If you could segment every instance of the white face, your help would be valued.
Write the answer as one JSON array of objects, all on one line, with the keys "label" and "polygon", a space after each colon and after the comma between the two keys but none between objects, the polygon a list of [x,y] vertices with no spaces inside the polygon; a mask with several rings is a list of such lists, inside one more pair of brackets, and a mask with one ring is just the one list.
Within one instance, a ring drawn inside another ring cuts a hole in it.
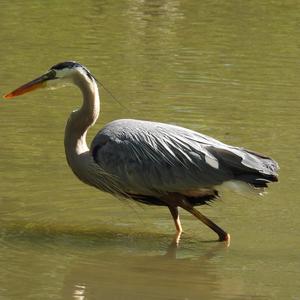
[{"label": "white face", "polygon": [[89,79],[84,69],[80,67],[76,67],[74,68],[67,68],[56,70],[58,69],[53,69],[53,72],[54,70],[56,74],[55,77],[57,79],[49,80],[47,82],[47,88],[52,90],[71,85],[73,84],[74,73],[80,73]]}]

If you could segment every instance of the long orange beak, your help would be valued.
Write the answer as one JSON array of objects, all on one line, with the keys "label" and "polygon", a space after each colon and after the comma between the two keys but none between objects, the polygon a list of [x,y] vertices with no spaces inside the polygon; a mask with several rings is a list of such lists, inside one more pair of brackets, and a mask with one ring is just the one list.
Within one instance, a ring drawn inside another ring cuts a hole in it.
[{"label": "long orange beak", "polygon": [[11,92],[3,96],[3,98],[8,99],[24,94],[40,88],[42,88],[46,86],[46,81],[49,79],[46,72],[46,74],[43,75],[23,85]]}]

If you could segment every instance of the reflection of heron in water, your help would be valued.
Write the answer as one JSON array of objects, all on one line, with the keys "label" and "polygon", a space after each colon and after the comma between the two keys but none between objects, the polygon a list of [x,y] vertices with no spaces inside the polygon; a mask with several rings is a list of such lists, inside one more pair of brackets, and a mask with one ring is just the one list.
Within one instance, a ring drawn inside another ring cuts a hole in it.
[{"label": "reflection of heron in water", "polygon": [[[187,299],[216,299],[220,295],[233,296],[242,292],[243,283],[238,275],[227,277],[226,273],[230,259],[227,255],[226,243],[211,243],[191,240],[185,237],[181,242],[181,249],[176,248],[166,249],[168,242],[168,236],[155,233],[151,234],[151,242],[148,234],[123,236],[116,233],[109,238],[94,240],[94,243],[88,246],[88,253],[83,249],[75,252],[65,269],[64,279],[62,283],[61,290],[64,299],[68,299],[73,294],[75,299],[77,295],[86,296],[89,300],[89,295],[99,295],[98,298],[111,299]],[[82,240],[75,239],[72,245],[71,254],[78,241],[82,246]],[[66,243],[67,248],[70,243],[60,239],[59,242]],[[235,268],[235,263],[230,267]]]},{"label": "reflection of heron in water", "polygon": [[220,242],[229,240],[229,234],[199,212],[194,206],[206,204],[218,197],[218,186],[225,183],[234,186],[246,184],[255,189],[267,187],[267,183],[277,180],[277,163],[269,157],[244,149],[227,145],[212,138],[184,128],[163,123],[126,119],[114,121],[108,124],[94,137],[90,150],[86,143],[86,135],[88,130],[97,120],[100,109],[99,94],[96,80],[87,68],[75,62],[63,62],[52,67],[45,74],[4,96],[6,98],[11,98],[42,87],[54,87],[73,84],[79,87],[83,95],[83,103],[80,109],[72,112],[66,125],[64,142],[67,161],[74,173],[81,181],[118,197],[129,198],[150,205],[160,205],[168,207],[174,220],[177,232],[177,242],[182,231],[178,210],[178,206],[191,213],[218,234]]}]

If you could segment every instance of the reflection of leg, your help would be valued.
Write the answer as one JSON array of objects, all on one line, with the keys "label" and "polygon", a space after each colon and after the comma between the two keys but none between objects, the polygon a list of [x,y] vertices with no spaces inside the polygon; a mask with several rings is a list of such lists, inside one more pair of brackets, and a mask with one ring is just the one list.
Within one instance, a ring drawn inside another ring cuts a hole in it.
[{"label": "reflection of leg", "polygon": [[179,244],[180,239],[182,232],[177,231],[173,239],[168,248],[165,256],[169,257],[170,258],[176,258],[176,255]]},{"label": "reflection of leg", "polygon": [[230,235],[217,225],[208,218],[202,214],[191,205],[186,203],[183,203],[185,204],[181,207],[183,208],[192,214],[198,219],[208,226],[209,227],[215,232],[217,233],[219,237],[219,241],[230,241]]},{"label": "reflection of leg", "polygon": [[175,225],[177,233],[177,240],[179,241],[181,233],[182,233],[182,228],[179,216],[178,207],[174,206],[168,206],[169,209],[173,218]]}]

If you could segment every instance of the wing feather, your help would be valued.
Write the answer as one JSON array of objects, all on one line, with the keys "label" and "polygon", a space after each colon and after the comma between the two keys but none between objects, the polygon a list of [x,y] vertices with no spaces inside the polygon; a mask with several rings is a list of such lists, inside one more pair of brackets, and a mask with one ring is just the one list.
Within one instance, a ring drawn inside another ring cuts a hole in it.
[{"label": "wing feather", "polygon": [[91,148],[95,160],[104,171],[116,177],[126,192],[143,195],[153,195],[172,192],[192,191],[201,188],[212,187],[233,179],[247,180],[252,184],[258,178],[269,180],[274,177],[278,166],[274,161],[267,157],[262,156],[241,148],[229,146],[209,137],[181,127],[161,123],[133,120],[118,120],[108,124],[97,134],[92,143]]}]

